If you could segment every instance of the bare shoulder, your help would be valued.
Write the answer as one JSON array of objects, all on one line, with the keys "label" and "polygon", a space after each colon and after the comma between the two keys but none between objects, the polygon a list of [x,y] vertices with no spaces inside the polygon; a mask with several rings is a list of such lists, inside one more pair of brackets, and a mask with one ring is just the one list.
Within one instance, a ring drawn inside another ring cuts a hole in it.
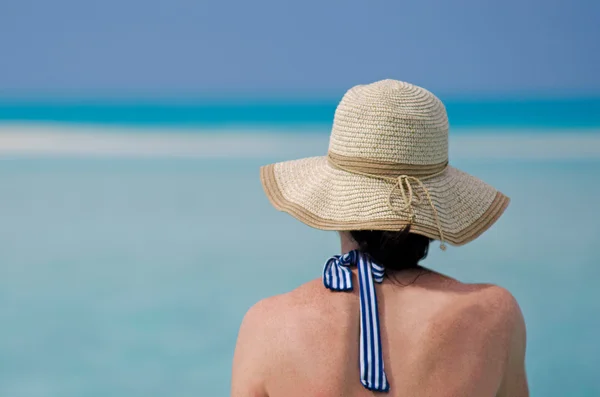
[{"label": "bare shoulder", "polygon": [[470,298],[469,306],[479,309],[472,312],[481,314],[473,320],[479,320],[484,327],[492,327],[501,329],[511,333],[524,326],[524,322],[521,309],[517,301],[511,292],[504,288],[496,285],[486,284],[484,285],[478,285],[479,288]]},{"label": "bare shoulder", "polygon": [[285,343],[289,333],[294,328],[290,321],[295,317],[290,314],[296,312],[295,308],[300,303],[296,293],[292,292],[267,298],[256,303],[246,312],[239,330],[232,366],[232,396],[266,396],[267,382],[276,367],[283,364],[281,350]]},{"label": "bare shoulder", "polygon": [[251,337],[254,343],[258,342],[258,339],[264,339],[269,336],[269,331],[277,329],[282,317],[282,310],[286,305],[288,300],[287,293],[266,298],[259,301],[250,307],[244,316],[240,328],[238,340],[238,345],[244,336]]},{"label": "bare shoulder", "polygon": [[293,342],[305,342],[313,336],[306,331],[322,326],[324,316],[322,308],[325,301],[322,296],[325,292],[323,286],[315,281],[305,284],[290,292],[266,298],[256,303],[248,310],[243,319],[240,327],[236,349],[236,355],[251,357],[256,361],[277,365],[279,360],[288,354],[282,354],[294,346]]},{"label": "bare shoulder", "polygon": [[[506,289],[495,285],[467,284],[456,282],[449,282],[438,289],[435,293],[444,297],[439,305],[435,304],[435,311],[427,323],[416,362],[423,373],[431,374],[432,382],[426,385],[429,393],[439,395],[496,395],[506,382],[513,358],[520,355],[520,349],[513,348],[516,340],[521,340],[520,334],[524,337],[524,323],[518,303],[512,294]],[[527,395],[522,393],[514,395]]]},{"label": "bare shoulder", "polygon": [[326,291],[318,281],[314,280],[301,286],[290,292],[266,298],[256,303],[249,309],[244,317],[240,331],[240,333],[259,334],[263,337],[279,335],[287,328],[293,327],[298,322],[302,322],[308,320],[312,317],[318,318],[317,311],[322,307],[317,302],[322,301],[321,297]]},{"label": "bare shoulder", "polygon": [[447,328],[460,331],[461,335],[469,335],[478,334],[486,338],[496,338],[496,343],[510,343],[512,335],[524,328],[524,322],[521,310],[517,301],[511,292],[500,286],[489,284],[463,284],[451,295],[453,296],[436,321],[441,331]]},{"label": "bare shoulder", "polygon": [[[525,321],[520,307],[514,296],[507,290],[499,286],[491,285],[485,287],[479,292],[480,302],[472,304],[481,307],[484,314],[478,320],[480,334],[475,339],[481,341],[481,348],[482,356],[501,364],[496,368],[499,382],[497,392],[497,396],[515,396],[524,397],[529,395],[525,367],[526,333]],[[495,370],[493,365],[488,365],[491,371]]]},{"label": "bare shoulder", "polygon": [[520,314],[520,308],[515,298],[511,292],[500,286],[492,284],[472,284],[474,293],[469,296],[470,304],[477,305],[487,310],[491,318],[498,318],[506,320],[510,319],[515,320]]}]

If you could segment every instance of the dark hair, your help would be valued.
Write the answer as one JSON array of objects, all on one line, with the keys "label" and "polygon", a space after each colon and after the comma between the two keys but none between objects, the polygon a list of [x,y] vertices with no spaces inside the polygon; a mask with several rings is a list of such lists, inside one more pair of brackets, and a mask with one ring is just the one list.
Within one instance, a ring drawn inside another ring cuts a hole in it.
[{"label": "dark hair", "polygon": [[371,230],[351,231],[350,233],[353,239],[357,242],[360,250],[370,255],[374,261],[387,269],[397,271],[419,267],[418,263],[427,256],[429,246],[431,239],[421,235],[410,233],[410,224],[400,231],[387,231]]}]

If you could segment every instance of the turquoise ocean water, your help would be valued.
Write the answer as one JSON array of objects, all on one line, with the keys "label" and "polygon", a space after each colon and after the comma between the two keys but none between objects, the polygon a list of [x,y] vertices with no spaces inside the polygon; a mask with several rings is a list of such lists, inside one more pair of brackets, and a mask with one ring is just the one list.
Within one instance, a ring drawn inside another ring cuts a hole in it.
[{"label": "turquoise ocean water", "polygon": [[[258,181],[258,166],[283,159],[280,152],[267,153],[256,156],[130,158],[126,156],[86,157],[4,154],[0,158],[0,397],[83,396],[224,396],[229,393],[230,365],[238,327],[245,310],[260,298],[287,291],[320,275],[322,261],[339,250],[336,234],[314,230],[271,208]],[[513,199],[509,209],[497,225],[473,243],[441,253],[434,244],[425,265],[467,281],[495,282],[510,289],[522,305],[528,328],[527,368],[533,397],[600,396],[600,289],[600,252],[597,247],[600,235],[600,157],[589,151],[590,140],[579,156],[514,156],[510,149],[494,156],[456,155],[452,164],[495,185]],[[20,123],[93,124],[101,128],[117,125],[151,127],[168,135],[171,127],[187,126],[201,134],[203,125],[242,129],[246,126],[274,125],[290,138],[290,145],[304,138],[297,126],[319,124],[322,135],[333,113],[332,104],[268,105],[256,114],[238,104],[204,116],[171,104],[169,116],[94,105],[85,112],[72,103],[55,110],[50,105],[0,104],[0,133]],[[600,133],[600,101],[580,100],[568,102],[511,103],[448,105],[455,136],[491,135],[489,146],[506,134],[515,137],[515,152],[523,145],[517,132],[526,127],[542,143],[552,135],[583,131],[591,137]],[[299,155],[321,155],[326,146],[304,147]],[[525,109],[538,109],[535,117]]]},{"label": "turquoise ocean water", "polygon": [[[80,99],[67,98],[52,100],[46,99],[30,100],[9,100],[0,98],[0,122],[12,122],[16,121],[74,123],[112,125],[180,127],[213,126],[219,127],[235,125],[239,126],[268,125],[289,128],[301,125],[330,124],[339,99],[317,99],[279,100],[252,99],[218,100],[197,99],[175,100],[136,100]],[[443,99],[453,127],[533,127],[537,128],[600,127],[600,96],[583,98],[578,97],[557,99],[523,98],[473,100],[457,98]]]}]

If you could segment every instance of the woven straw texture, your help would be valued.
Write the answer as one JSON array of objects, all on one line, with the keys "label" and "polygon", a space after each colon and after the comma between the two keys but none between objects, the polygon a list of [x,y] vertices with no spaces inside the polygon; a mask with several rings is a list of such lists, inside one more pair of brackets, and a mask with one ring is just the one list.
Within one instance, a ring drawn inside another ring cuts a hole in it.
[{"label": "woven straw texture", "polygon": [[345,94],[336,110],[329,147],[329,153],[352,157],[358,157],[391,163],[412,164],[434,164],[448,162],[448,121],[445,108],[440,100],[428,91],[420,87],[394,80],[384,80],[372,84],[353,87]]},{"label": "woven straw texture", "polygon": [[276,208],[286,212],[312,227],[327,230],[399,230],[410,223],[412,232],[458,245],[464,244],[476,238],[496,221],[508,205],[509,199],[491,186],[476,178],[448,165],[448,124],[445,110],[441,102],[430,92],[410,84],[391,80],[355,87],[347,92],[337,108],[330,143],[328,156],[307,158],[269,165],[261,168],[261,180],[267,196]]}]

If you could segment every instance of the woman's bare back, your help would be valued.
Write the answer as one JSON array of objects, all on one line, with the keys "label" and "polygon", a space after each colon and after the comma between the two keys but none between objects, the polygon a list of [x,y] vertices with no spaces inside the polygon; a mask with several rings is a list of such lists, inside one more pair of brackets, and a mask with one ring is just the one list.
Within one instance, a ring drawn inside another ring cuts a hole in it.
[{"label": "woman's bare back", "polygon": [[[389,396],[509,396],[520,397],[528,395],[524,369],[525,331],[520,309],[512,296],[504,289],[491,285],[464,284],[434,272],[427,272],[411,284],[418,274],[418,269],[393,275],[376,287],[380,318],[385,369],[390,385]],[[364,388],[359,381],[359,300],[357,291],[340,293],[327,290],[320,279],[308,283],[289,293],[264,300],[250,309],[243,322],[234,359],[232,386],[232,396],[287,396],[368,396],[377,394]]]}]

